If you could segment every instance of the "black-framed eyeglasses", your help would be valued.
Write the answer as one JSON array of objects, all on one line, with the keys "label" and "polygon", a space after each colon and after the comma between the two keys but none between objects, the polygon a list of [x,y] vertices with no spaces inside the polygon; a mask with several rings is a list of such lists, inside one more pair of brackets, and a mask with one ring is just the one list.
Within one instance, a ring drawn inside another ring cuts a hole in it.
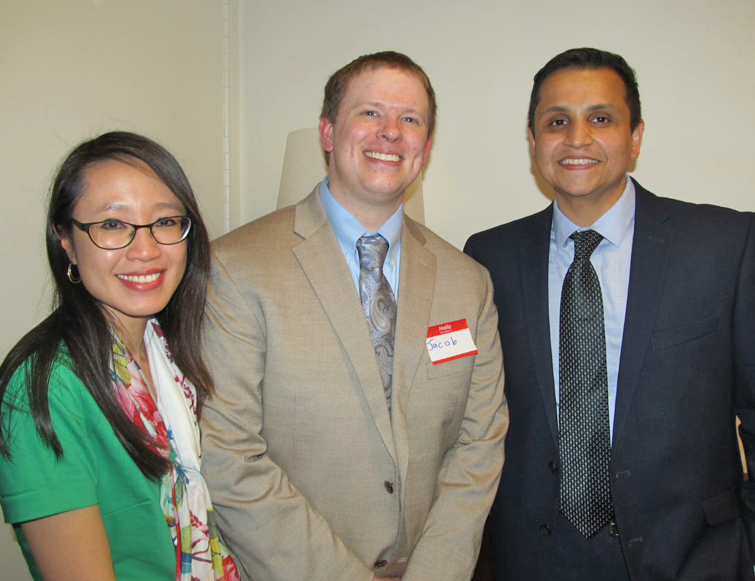
[{"label": "black-framed eyeglasses", "polygon": [[132,242],[138,229],[147,228],[156,242],[163,245],[172,245],[181,242],[188,236],[192,224],[190,216],[173,216],[161,218],[150,224],[138,225],[125,222],[115,219],[111,219],[98,222],[82,223],[72,218],[73,224],[81,230],[87,233],[93,243],[101,249],[114,250],[126,247]]}]

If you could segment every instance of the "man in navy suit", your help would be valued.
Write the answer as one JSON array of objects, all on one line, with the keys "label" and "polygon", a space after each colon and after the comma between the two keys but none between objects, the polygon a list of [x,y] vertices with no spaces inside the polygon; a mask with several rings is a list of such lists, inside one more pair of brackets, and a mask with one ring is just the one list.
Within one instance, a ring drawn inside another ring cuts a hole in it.
[{"label": "man in navy suit", "polygon": [[[740,433],[747,453],[755,448],[755,225],[752,214],[656,197],[626,175],[630,165],[639,155],[644,129],[635,74],[622,57],[597,49],[572,49],[553,58],[535,75],[529,111],[530,152],[542,176],[555,192],[554,204],[536,214],[472,236],[464,250],[488,268],[495,287],[511,421],[502,480],[491,515],[491,549],[497,581],[579,580],[614,581],[687,581],[753,579],[752,520],[755,509],[755,489],[742,475],[734,418],[741,418]],[[574,309],[597,312],[599,340],[583,340],[588,319],[574,319]],[[567,293],[565,279],[581,276],[585,284],[581,299]],[[599,361],[590,380],[574,379],[574,371],[587,361]],[[575,257],[575,244],[588,237],[596,241],[592,248]],[[574,421],[574,400],[585,402]]]}]

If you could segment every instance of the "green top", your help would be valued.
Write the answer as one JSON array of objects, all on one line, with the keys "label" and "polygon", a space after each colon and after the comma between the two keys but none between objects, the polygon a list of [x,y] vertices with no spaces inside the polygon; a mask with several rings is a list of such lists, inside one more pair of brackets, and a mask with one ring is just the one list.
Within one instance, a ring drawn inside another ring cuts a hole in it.
[{"label": "green top", "polygon": [[9,402],[17,407],[12,414],[8,441],[12,456],[10,460],[0,456],[0,499],[6,523],[12,523],[32,575],[36,579],[41,579],[19,523],[89,506],[99,505],[110,545],[116,576],[119,581],[174,581],[177,555],[160,504],[160,485],[144,476],[119,442],[111,426],[82,382],[66,365],[61,356],[52,371],[49,388],[49,408],[54,429],[63,449],[63,458],[58,462],[52,451],[44,445],[37,432],[30,414],[23,365],[16,373],[10,384],[2,406],[2,422],[6,426]]}]

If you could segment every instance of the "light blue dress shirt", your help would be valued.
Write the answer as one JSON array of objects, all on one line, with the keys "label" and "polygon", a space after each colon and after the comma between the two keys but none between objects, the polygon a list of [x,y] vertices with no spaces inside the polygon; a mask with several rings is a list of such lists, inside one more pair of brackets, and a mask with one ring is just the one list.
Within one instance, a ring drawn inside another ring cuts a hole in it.
[{"label": "light blue dress shirt", "polygon": [[627,301],[635,218],[635,190],[633,182],[627,177],[627,184],[619,200],[589,228],[580,228],[565,216],[554,200],[553,217],[550,240],[548,275],[549,317],[551,346],[556,400],[558,407],[560,390],[559,373],[559,341],[561,293],[564,279],[574,257],[574,242],[569,237],[577,230],[595,230],[604,237],[590,258],[600,282],[604,306],[610,425],[612,439],[620,358]]},{"label": "light blue dress shirt", "polygon": [[356,289],[359,294],[359,277],[360,273],[359,256],[356,246],[357,240],[365,234],[380,234],[388,241],[389,249],[383,269],[384,274],[398,303],[398,294],[401,251],[401,235],[403,220],[403,204],[395,212],[376,232],[370,232],[347,210],[338,202],[329,190],[329,177],[321,183],[318,193],[319,197],[338,240],[342,250]]}]

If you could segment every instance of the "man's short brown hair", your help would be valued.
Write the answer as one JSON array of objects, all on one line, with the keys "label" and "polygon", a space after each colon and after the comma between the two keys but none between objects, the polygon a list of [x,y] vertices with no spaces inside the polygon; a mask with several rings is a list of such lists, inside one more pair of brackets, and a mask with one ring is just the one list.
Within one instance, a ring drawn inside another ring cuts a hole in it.
[{"label": "man's short brown hair", "polygon": [[428,138],[432,137],[435,127],[437,108],[435,93],[430,81],[424,70],[407,56],[401,53],[390,51],[385,51],[372,54],[360,56],[334,73],[329,79],[325,87],[321,118],[325,118],[334,124],[342,101],[352,80],[364,72],[382,68],[397,69],[414,75],[422,82],[426,91],[429,105],[428,114]]}]

